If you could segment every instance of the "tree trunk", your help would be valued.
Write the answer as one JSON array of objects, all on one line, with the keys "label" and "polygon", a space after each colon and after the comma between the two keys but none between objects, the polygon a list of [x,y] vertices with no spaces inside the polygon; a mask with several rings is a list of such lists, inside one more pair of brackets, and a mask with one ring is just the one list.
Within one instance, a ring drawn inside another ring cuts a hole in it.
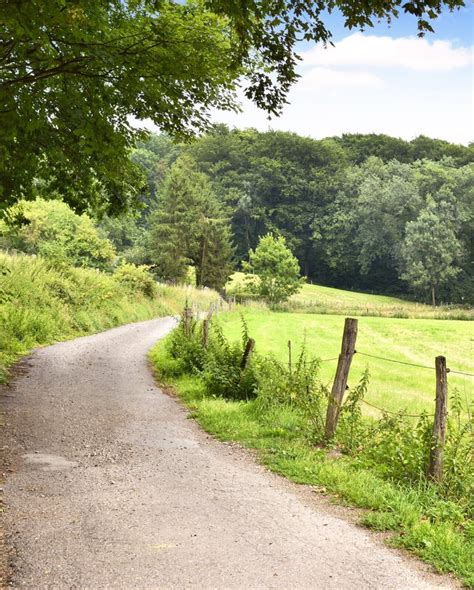
[{"label": "tree trunk", "polygon": [[206,252],[207,238],[203,235],[203,240],[201,254],[200,268],[198,269],[197,270],[197,277],[196,283],[197,281],[197,286],[204,286],[204,271],[206,260]]},{"label": "tree trunk", "polygon": [[307,279],[309,275],[309,265],[308,260],[309,259],[305,258],[304,263],[304,275]]},{"label": "tree trunk", "polygon": [[435,287],[433,284],[431,287],[431,291],[432,303],[433,307],[436,307]]}]

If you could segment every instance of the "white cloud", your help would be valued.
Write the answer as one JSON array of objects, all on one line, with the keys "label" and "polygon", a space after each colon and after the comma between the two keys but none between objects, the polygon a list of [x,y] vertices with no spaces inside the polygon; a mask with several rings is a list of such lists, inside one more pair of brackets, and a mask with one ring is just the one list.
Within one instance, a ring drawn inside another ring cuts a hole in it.
[{"label": "white cloud", "polygon": [[383,81],[381,77],[372,73],[364,71],[344,71],[321,67],[316,67],[304,73],[297,86],[299,91],[311,88],[318,91],[323,92],[329,89],[339,89],[355,87],[376,88],[383,86]]},{"label": "white cloud", "polygon": [[[241,94],[242,113],[214,112],[212,118],[216,122],[223,122],[240,128],[253,127],[263,131],[270,128],[288,131],[319,138],[346,133],[383,133],[411,140],[421,134],[454,142],[466,144],[474,139],[473,94],[473,79],[472,68],[463,67],[473,63],[470,47],[455,47],[450,41],[433,41],[405,37],[397,38],[370,36],[355,34],[342,39],[334,48],[323,49],[318,47],[302,53],[303,61],[299,69],[301,77],[288,94],[288,102],[280,117],[269,121],[265,112],[258,109]],[[146,128],[155,128],[151,123],[145,122]]]},{"label": "white cloud", "polygon": [[473,63],[473,48],[461,47],[454,47],[451,41],[437,40],[430,42],[426,38],[408,37],[393,38],[386,36],[365,35],[357,33],[344,38],[333,46],[324,47],[320,45],[302,54],[303,66],[325,66],[348,67],[348,66],[389,68],[396,67],[419,71],[447,71],[465,67]]}]

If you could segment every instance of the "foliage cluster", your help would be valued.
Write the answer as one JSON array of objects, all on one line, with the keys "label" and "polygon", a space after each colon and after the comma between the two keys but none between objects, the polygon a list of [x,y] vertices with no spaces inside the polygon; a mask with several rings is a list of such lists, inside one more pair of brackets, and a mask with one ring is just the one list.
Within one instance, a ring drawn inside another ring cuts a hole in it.
[{"label": "foliage cluster", "polygon": [[254,363],[251,361],[245,369],[241,369],[241,363],[248,336],[247,330],[244,323],[241,343],[229,343],[216,323],[212,324],[211,336],[206,349],[203,344],[202,325],[195,321],[190,324],[189,333],[185,332],[183,320],[167,341],[169,354],[178,362],[181,370],[200,375],[206,384],[208,394],[236,400],[248,400],[254,398],[256,394],[256,376]]},{"label": "foliage cluster", "polygon": [[3,246],[29,254],[35,254],[49,260],[56,265],[99,268],[103,270],[110,269],[116,256],[114,248],[110,240],[103,236],[96,227],[92,219],[86,214],[78,215],[66,204],[58,200],[46,200],[39,198],[34,201],[21,200],[5,211],[3,219],[0,223],[0,242]]},{"label": "foliage cluster", "polygon": [[304,280],[300,275],[298,261],[287,246],[284,237],[270,234],[261,237],[255,250],[249,250],[249,262],[243,262],[243,270],[252,273],[248,286],[250,291],[258,296],[272,306],[286,301],[300,290]]},{"label": "foliage cluster", "polygon": [[[319,445],[323,442],[324,420],[328,391],[318,376],[318,359],[310,359],[303,348],[291,367],[274,359],[256,354],[252,360],[253,395],[245,399],[224,388],[214,389],[206,376],[207,356],[215,357],[215,348],[229,348],[219,328],[215,327],[208,351],[202,348],[199,327],[196,323],[191,337],[192,345],[186,343],[186,336],[180,328],[167,342],[158,344],[151,356],[160,375],[165,381],[174,383],[206,430],[228,440],[235,440],[258,450],[263,461],[273,469],[301,483],[315,484],[359,506],[372,509],[362,518],[365,525],[378,530],[393,530],[399,533],[391,542],[410,549],[435,564],[440,571],[454,571],[469,584],[474,578],[472,559],[473,528],[472,497],[474,482],[472,432],[472,419],[468,421],[459,395],[455,392],[452,397],[445,458],[445,479],[438,486],[426,478],[426,468],[431,442],[432,418],[425,413],[416,422],[402,413],[394,415],[386,413],[379,420],[363,417],[361,407],[369,379],[367,371],[356,386],[349,391],[341,410],[340,422],[329,452]],[[222,355],[220,369],[224,376],[235,370],[237,358]],[[175,364],[186,346],[192,346],[193,352],[185,364]]]},{"label": "foliage cluster", "polygon": [[123,263],[114,271],[114,277],[119,283],[125,287],[132,293],[140,293],[150,298],[156,297],[158,293],[156,282],[150,274],[147,267],[143,265],[138,266],[128,263]]},{"label": "foliage cluster", "polygon": [[453,9],[464,5],[464,0],[402,2],[398,0],[347,3],[341,0],[313,3],[298,0],[270,1],[246,4],[244,9],[231,0],[215,0],[174,2],[166,0],[111,0],[107,2],[87,0],[64,4],[64,0],[31,0],[27,2],[8,1],[0,4],[0,201],[9,204],[34,190],[37,179],[41,179],[49,193],[59,191],[67,202],[79,209],[120,210],[140,203],[140,173],[133,161],[128,158],[128,149],[145,132],[130,125],[130,115],[139,120],[150,119],[161,129],[175,135],[191,135],[208,127],[212,109],[233,110],[237,109],[235,93],[242,80],[246,80],[245,95],[268,113],[279,114],[291,85],[298,79],[296,45],[301,39],[326,43],[332,37],[324,14],[337,8],[342,13],[346,27],[364,29],[376,20],[396,18],[401,9],[415,18],[419,34],[433,30],[430,23],[446,8]]}]

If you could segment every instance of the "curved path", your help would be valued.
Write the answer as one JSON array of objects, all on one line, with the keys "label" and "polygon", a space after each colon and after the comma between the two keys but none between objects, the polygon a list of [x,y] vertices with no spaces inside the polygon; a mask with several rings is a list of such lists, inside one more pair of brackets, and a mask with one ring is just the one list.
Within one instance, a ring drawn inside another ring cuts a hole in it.
[{"label": "curved path", "polygon": [[22,362],[10,387],[2,387],[2,406],[6,422],[3,445],[11,455],[12,466],[4,484],[6,511],[4,519],[9,544],[14,548],[11,586],[16,588],[43,589],[180,589],[184,588],[221,589],[279,588],[284,589],[419,589],[452,587],[450,581],[428,573],[426,568],[384,547],[376,537],[340,518],[305,488],[295,486],[257,466],[246,452],[218,442],[205,435],[176,401],[161,392],[155,385],[144,356],[152,344],[171,329],[175,320],[168,318],[120,327],[101,334],[39,349]]}]

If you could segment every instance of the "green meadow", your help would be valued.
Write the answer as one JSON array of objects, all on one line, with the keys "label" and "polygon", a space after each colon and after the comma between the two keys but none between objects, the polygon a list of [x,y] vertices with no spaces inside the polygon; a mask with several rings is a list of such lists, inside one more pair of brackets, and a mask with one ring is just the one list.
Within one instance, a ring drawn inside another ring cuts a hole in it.
[{"label": "green meadow", "polygon": [[[370,378],[366,401],[390,411],[404,410],[416,414],[424,410],[434,410],[435,374],[434,370],[390,362],[365,356],[367,354],[383,357],[406,363],[410,363],[433,367],[437,355],[446,355],[448,368],[474,374],[474,324],[468,321],[450,320],[406,319],[379,317],[359,317],[358,335],[356,348],[359,352],[354,357],[349,380],[349,386],[355,386],[365,369],[369,368]],[[323,360],[320,367],[320,375],[323,382],[331,383],[334,376],[337,360],[333,360],[339,353],[344,322],[344,315],[277,312],[250,307],[241,307],[240,310],[221,315],[218,320],[229,339],[240,339],[243,315],[248,325],[250,334],[256,341],[256,351],[262,354],[270,354],[282,361],[288,360],[288,340],[292,342],[293,361],[304,344],[308,353]],[[474,378],[450,373],[449,378],[450,389],[457,388],[466,402],[474,398]],[[365,405],[367,415],[377,413],[376,409]]]},{"label": "green meadow", "polygon": [[[306,283],[299,292],[291,297],[289,301],[281,306],[282,310],[295,312],[324,314],[408,318],[444,319],[474,320],[474,309],[470,307],[464,307],[445,305],[434,307],[425,304],[386,295],[377,295],[339,289]],[[245,300],[246,296],[246,282],[244,273],[235,272],[225,287],[230,296],[234,294]]]}]

